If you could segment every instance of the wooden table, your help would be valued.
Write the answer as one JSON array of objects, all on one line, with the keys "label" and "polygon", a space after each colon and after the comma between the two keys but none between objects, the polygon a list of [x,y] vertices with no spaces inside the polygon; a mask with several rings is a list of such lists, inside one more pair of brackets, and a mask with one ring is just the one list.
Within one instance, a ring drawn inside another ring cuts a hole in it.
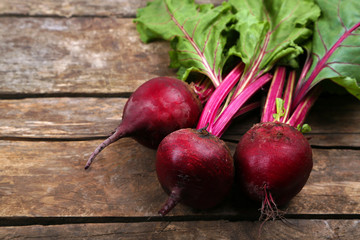
[{"label": "wooden table", "polygon": [[[0,174],[0,239],[69,239],[256,239],[261,223],[257,222],[259,206],[243,199],[235,191],[221,206],[205,211],[197,211],[182,205],[177,206],[168,216],[161,218],[156,212],[167,197],[157,182],[154,165],[155,151],[143,147],[131,139],[123,139],[112,145],[100,154],[88,172],[83,169],[85,162],[95,147],[119,124],[124,104],[131,92],[148,79],[161,75],[175,76],[174,70],[168,68],[168,43],[158,42],[147,45],[141,43],[132,21],[137,8],[146,4],[146,0],[95,0],[91,1],[73,0],[62,1],[48,0],[0,0],[0,7]],[[267,222],[262,229],[261,239],[360,239],[360,105],[353,96],[323,96],[317,102],[307,120],[314,130],[309,134],[314,156],[314,168],[307,184],[297,197],[283,208],[287,222]],[[256,112],[236,121],[223,137],[233,152],[238,138],[259,118]]]}]

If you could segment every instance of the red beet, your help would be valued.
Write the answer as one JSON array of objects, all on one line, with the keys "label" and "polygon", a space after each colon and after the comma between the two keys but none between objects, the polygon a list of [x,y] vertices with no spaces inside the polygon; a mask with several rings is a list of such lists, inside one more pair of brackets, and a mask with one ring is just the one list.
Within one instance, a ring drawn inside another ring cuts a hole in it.
[{"label": "red beet", "polygon": [[157,151],[156,160],[156,170],[159,182],[165,191],[170,195],[168,200],[159,212],[162,216],[166,214],[180,201],[189,206],[194,208],[201,209],[211,208],[220,203],[229,192],[234,180],[234,170],[233,159],[229,150],[223,141],[203,129],[198,130],[192,129],[181,129],[170,134],[161,142]]},{"label": "red beet", "polygon": [[152,148],[156,149],[162,139],[170,133],[181,128],[194,127],[196,124],[202,109],[202,105],[194,92],[187,84],[177,79],[166,77],[158,77],[150,80],[141,85],[129,98],[123,110],[123,118],[121,123],[112,135],[96,148],[90,157],[85,167],[86,170],[95,158],[105,147],[123,137],[131,137],[143,145]]},{"label": "red beet", "polygon": [[[237,146],[234,158],[237,174],[237,179],[239,184],[246,195],[254,200],[263,202],[263,211],[276,209],[276,205],[282,205],[288,203],[304,186],[310,174],[313,165],[311,148],[307,140],[301,132],[287,124],[272,122],[266,122],[254,125],[240,140]],[[266,215],[269,213],[262,213]]]}]

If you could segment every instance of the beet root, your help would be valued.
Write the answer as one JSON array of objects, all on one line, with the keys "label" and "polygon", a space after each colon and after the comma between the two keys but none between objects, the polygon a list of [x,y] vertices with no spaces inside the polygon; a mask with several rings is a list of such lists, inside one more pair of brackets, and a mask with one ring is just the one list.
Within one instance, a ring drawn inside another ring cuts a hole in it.
[{"label": "beet root", "polygon": [[158,213],[163,216],[169,212],[179,201],[191,207],[198,209],[205,209],[213,207],[220,203],[229,192],[234,180],[234,166],[233,159],[229,150],[225,143],[221,140],[203,129],[198,130],[192,129],[181,129],[170,134],[161,142],[157,151],[156,160],[156,170],[158,179],[165,192],[170,195],[166,203]]},{"label": "beet root", "polygon": [[277,207],[288,203],[303,187],[307,181],[313,166],[312,155],[312,150],[307,140],[302,133],[290,125],[282,123],[267,122],[254,125],[240,140],[235,151],[234,157],[237,179],[237,181],[243,192],[250,198],[256,201],[263,201],[262,214],[267,215],[276,215]]},{"label": "beet root", "polygon": [[189,128],[195,126],[201,113],[202,107],[201,103],[194,92],[189,85],[177,79],[166,77],[158,77],[150,80],[141,85],[130,97],[124,107],[122,121],[118,127],[112,135],[97,147],[90,157],[85,167],[86,170],[98,154],[107,146],[121,138],[126,137],[131,137],[141,144],[147,147],[156,149],[163,138],[172,132],[182,128]]}]

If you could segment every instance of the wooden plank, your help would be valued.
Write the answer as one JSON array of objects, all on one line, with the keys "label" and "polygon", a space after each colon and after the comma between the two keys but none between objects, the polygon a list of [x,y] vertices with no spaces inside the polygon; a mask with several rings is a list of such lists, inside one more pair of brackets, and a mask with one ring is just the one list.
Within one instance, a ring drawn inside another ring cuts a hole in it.
[{"label": "wooden plank", "polygon": [[[62,16],[66,17],[77,16],[110,16],[131,17],[135,16],[137,8],[146,6],[147,0],[94,0],[90,1],[74,0],[61,1],[53,0],[29,0],[25,1],[17,0],[2,0],[0,4],[0,14],[7,15],[25,15],[38,16],[36,15],[45,16]],[[207,3],[220,4],[223,0],[196,0],[197,3]]]},{"label": "wooden plank", "polygon": [[312,134],[315,134],[323,132],[331,132],[335,134],[337,133],[360,134],[360,124],[353,125],[349,125],[343,121],[347,121],[356,123],[360,123],[360,102],[354,97],[350,95],[327,95],[319,98],[313,107],[310,111],[308,116],[305,122],[311,122],[312,130]]},{"label": "wooden plank", "polygon": [[356,173],[360,167],[360,150],[340,150],[332,149],[328,150],[320,149],[313,149],[313,155],[314,163],[313,170],[307,183],[300,193],[290,202],[288,206],[284,207],[285,212],[287,208],[292,213],[316,214],[359,213],[358,209],[354,211],[352,210],[360,208],[360,176]]},{"label": "wooden plank", "polygon": [[0,63],[0,94],[31,94],[90,93],[95,94],[132,92],[141,84],[151,78],[158,76],[175,76],[175,71],[169,68],[168,43],[162,42],[157,42],[150,44],[143,44],[140,40],[132,19],[102,18],[24,18],[2,17],[0,21],[0,52],[1,56]]},{"label": "wooden plank", "polygon": [[[83,169],[85,163],[90,154],[101,141],[47,142],[21,141],[0,141],[0,217],[26,217],[97,216],[150,217],[157,216],[157,212],[167,197],[157,182],[155,170],[155,151],[139,146],[135,141],[128,139],[123,139],[110,146],[99,155],[88,172]],[[282,209],[291,214],[351,214],[360,212],[360,177],[358,173],[360,169],[360,151],[353,150],[319,149],[314,149],[314,168],[308,183],[298,196],[287,206]],[[244,219],[253,219],[258,217],[258,204],[253,204],[234,192],[224,203],[213,209],[202,211],[193,210],[183,205],[178,205],[168,216],[231,216]],[[233,152],[235,144],[230,144]]]},{"label": "wooden plank", "polygon": [[[51,238],[64,239],[118,239],[128,240],[133,239],[173,239],[182,240],[195,239],[199,240],[206,239],[228,239],[249,240],[258,239],[259,233],[260,223],[247,221],[235,222],[222,220],[216,221],[160,222],[120,223],[94,224],[72,224],[66,225],[42,226],[0,227],[0,238],[5,240],[10,239],[47,239]],[[286,240],[290,239],[295,240],[340,239],[358,239],[360,236],[360,225],[359,220],[299,220],[289,219],[287,225],[278,221],[266,223],[263,227],[260,235],[260,239],[269,240]]]},{"label": "wooden plank", "polygon": [[[127,98],[29,98],[26,99],[0,100],[0,137],[7,138],[17,137],[30,138],[55,138],[76,139],[108,136],[119,124],[122,116],[122,111]],[[360,105],[357,101],[349,97],[343,99],[329,97],[319,98],[319,103],[315,106],[308,119],[308,123],[313,127],[313,133],[306,135],[311,137],[310,143],[319,146],[329,146],[360,147]],[[255,123],[259,121],[259,116],[258,112],[254,112],[236,121],[224,135],[224,139],[232,140],[236,140],[240,139],[241,135]],[[328,108],[323,105],[326,103],[330,103]]]},{"label": "wooden plank", "polygon": [[102,137],[109,135],[117,126],[120,123],[124,106],[127,98],[27,98],[29,99],[0,100],[0,136],[4,138],[22,137],[25,138],[79,138]]},{"label": "wooden plank", "polygon": [[94,168],[87,172],[83,169],[86,159],[100,141],[66,142],[36,142],[0,141],[0,150],[3,154],[0,158],[1,165],[0,170],[0,216],[140,216],[153,215],[156,201],[164,198],[163,193],[158,185],[155,174],[153,161],[155,157],[155,151],[141,147],[132,140],[122,140],[109,147],[109,151],[104,151],[94,164]]}]

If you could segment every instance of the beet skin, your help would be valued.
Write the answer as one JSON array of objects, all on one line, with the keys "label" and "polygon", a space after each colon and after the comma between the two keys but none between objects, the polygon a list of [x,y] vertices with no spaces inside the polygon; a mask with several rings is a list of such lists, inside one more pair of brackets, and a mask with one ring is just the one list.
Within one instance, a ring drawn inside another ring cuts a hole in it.
[{"label": "beet skin", "polygon": [[202,110],[202,106],[200,101],[195,93],[188,84],[178,79],[167,77],[158,77],[150,80],[141,85],[130,97],[124,107],[122,121],[113,134],[97,147],[90,157],[85,167],[87,169],[98,154],[107,146],[123,137],[131,137],[143,145],[151,148],[156,149],[162,139],[172,132],[182,128],[186,128],[195,127]]},{"label": "beet skin", "polygon": [[233,159],[229,150],[225,143],[205,130],[185,129],[181,129],[170,134],[161,142],[157,151],[156,160],[156,170],[159,182],[165,191],[170,195],[168,201],[159,212],[162,216],[168,212],[180,201],[189,206],[198,209],[204,209],[213,207],[221,202],[230,190],[234,180],[234,168]]},{"label": "beet skin", "polygon": [[201,113],[202,107],[200,101],[188,84],[177,79],[166,77],[158,77],[148,81],[142,85],[131,95],[124,108],[123,113],[123,119],[120,127],[123,129],[124,135],[133,138],[141,144],[150,148],[156,149],[162,139],[172,132],[181,128],[190,128],[196,125]]},{"label": "beet skin", "polygon": [[269,200],[273,204],[282,205],[288,203],[303,187],[307,181],[313,166],[312,155],[312,150],[307,140],[300,131],[289,125],[282,123],[266,122],[254,125],[240,140],[237,146],[234,158],[237,174],[237,180],[239,185],[248,197],[257,201],[265,201]]}]

